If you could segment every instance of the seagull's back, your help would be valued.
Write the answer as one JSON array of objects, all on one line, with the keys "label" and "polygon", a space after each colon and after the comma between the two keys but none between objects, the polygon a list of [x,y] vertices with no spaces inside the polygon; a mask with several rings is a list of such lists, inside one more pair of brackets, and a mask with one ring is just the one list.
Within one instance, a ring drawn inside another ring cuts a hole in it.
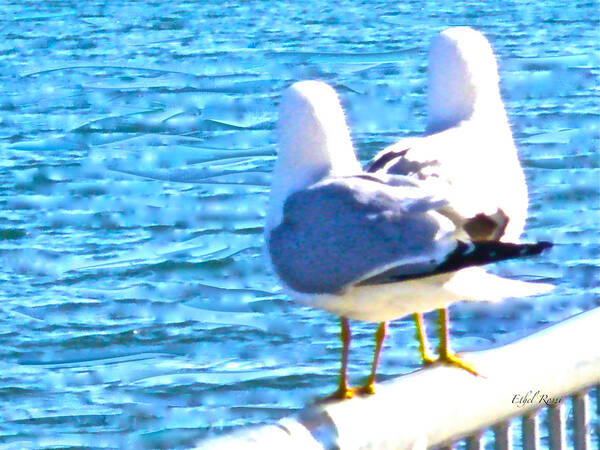
[{"label": "seagull's back", "polygon": [[369,171],[403,175],[445,184],[450,203],[448,216],[459,222],[481,215],[491,216],[498,214],[504,216],[502,241],[517,241],[524,228],[527,213],[528,197],[526,183],[499,90],[496,60],[490,44],[482,34],[468,27],[456,27],[444,31],[433,39],[429,53],[428,121],[425,137],[404,139],[380,152],[370,165]]}]

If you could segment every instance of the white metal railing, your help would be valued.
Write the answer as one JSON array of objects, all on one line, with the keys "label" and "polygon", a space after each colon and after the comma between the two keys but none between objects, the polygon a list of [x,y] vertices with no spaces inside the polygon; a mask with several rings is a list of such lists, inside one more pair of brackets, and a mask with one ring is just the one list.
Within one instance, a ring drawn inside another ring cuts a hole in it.
[{"label": "white metal railing", "polygon": [[[598,419],[600,415],[600,406],[595,413],[591,412],[589,406],[592,396],[596,396],[595,405],[600,405],[600,386],[596,386],[592,388],[582,390],[567,398],[563,398],[561,404],[554,406],[546,406],[517,417],[497,423],[492,427],[494,448],[498,450],[507,450],[515,448],[513,444],[513,428],[520,424],[522,440],[521,447],[525,450],[534,450],[545,448],[552,450],[560,450],[571,448],[578,450],[594,450],[600,448],[597,440],[592,444],[591,438],[592,428],[591,418],[594,414],[596,418],[596,435],[600,434],[600,423]],[[484,430],[479,430],[465,438],[467,450],[481,450],[485,449],[483,436]],[[572,431],[572,439],[568,443],[567,436],[567,418],[565,404],[565,400],[569,400],[573,403],[570,409],[573,422]],[[540,420],[541,413],[546,413],[545,422],[548,432],[546,438],[547,446],[541,446]],[[453,448],[451,444],[440,448]]]},{"label": "white metal railing", "polygon": [[590,442],[593,425],[599,434],[600,423],[591,424],[590,398],[593,394],[597,410],[593,415],[597,420],[600,414],[600,307],[563,321],[510,344],[489,350],[464,354],[483,376],[476,377],[462,370],[442,365],[434,365],[380,384],[375,395],[306,408],[296,416],[283,419],[274,424],[241,431],[227,436],[200,443],[199,448],[214,449],[384,449],[451,449],[459,441],[466,440],[467,449],[484,449],[483,434],[493,429],[495,449],[514,449],[512,428],[521,421],[522,449],[540,449],[540,411],[546,417],[548,448],[553,449],[567,449],[567,430],[566,403],[571,402],[572,446],[577,450],[593,450]]}]

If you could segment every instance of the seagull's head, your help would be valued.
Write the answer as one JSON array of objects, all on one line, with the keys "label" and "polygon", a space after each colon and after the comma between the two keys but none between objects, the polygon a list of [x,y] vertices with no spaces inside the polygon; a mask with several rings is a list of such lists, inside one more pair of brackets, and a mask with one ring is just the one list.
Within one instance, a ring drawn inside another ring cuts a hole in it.
[{"label": "seagull's head", "polygon": [[354,152],[349,131],[339,99],[334,89],[325,83],[317,81],[302,81],[293,84],[283,92],[279,107],[279,117],[277,125],[278,155],[272,183],[269,215],[267,219],[267,228],[276,225],[280,220],[281,209],[286,198],[294,192],[310,185],[329,175],[335,176],[354,175],[361,172],[361,167]]},{"label": "seagull's head", "polygon": [[281,98],[277,131],[279,146],[278,159],[282,164],[290,164],[289,168],[294,172],[301,170],[318,171],[322,174],[344,175],[349,173],[354,174],[360,167],[355,155],[344,113],[337,95],[333,88],[322,82],[309,80],[295,83],[285,90]]},{"label": "seagull's head", "polygon": [[499,77],[496,59],[492,47],[483,34],[469,27],[454,27],[439,33],[430,43],[428,74],[429,81],[428,100],[428,132],[438,132],[453,126],[464,120],[470,119],[479,114],[487,114],[491,112],[504,112],[499,90]]}]

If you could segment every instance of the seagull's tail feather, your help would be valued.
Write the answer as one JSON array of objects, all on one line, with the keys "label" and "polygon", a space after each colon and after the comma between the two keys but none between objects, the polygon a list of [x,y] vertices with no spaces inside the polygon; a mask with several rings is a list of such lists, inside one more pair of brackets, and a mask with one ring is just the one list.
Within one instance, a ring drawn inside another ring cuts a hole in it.
[{"label": "seagull's tail feather", "polygon": [[509,279],[488,273],[482,267],[470,267],[458,271],[453,275],[449,281],[444,284],[445,289],[454,293],[463,300],[484,301],[494,302],[511,297],[524,297],[542,294],[550,291],[555,287],[551,284],[536,282],[529,282]]}]

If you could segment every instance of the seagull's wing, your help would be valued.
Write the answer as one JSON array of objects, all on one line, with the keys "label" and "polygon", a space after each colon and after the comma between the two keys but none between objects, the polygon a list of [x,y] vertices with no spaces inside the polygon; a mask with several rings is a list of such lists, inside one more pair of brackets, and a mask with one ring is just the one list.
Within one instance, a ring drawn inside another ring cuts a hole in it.
[{"label": "seagull's wing", "polygon": [[274,229],[268,237],[268,245],[274,267],[284,282],[295,291],[307,293],[339,293],[349,286],[394,267],[407,274],[414,274],[428,272],[444,261],[445,257],[455,249],[457,242],[451,235],[454,230],[452,223],[435,211],[446,203],[425,192],[408,179],[396,176],[392,185],[372,176],[363,175],[353,177],[329,178],[291,195],[285,203],[282,223]]},{"label": "seagull's wing", "polygon": [[367,166],[365,169],[368,173],[389,174],[403,175],[413,177],[417,179],[424,180],[432,176],[439,177],[435,169],[440,166],[440,162],[436,155],[428,155],[418,149],[422,146],[421,141],[426,138],[407,138],[380,151]]},{"label": "seagull's wing", "polygon": [[552,244],[544,242],[533,244],[514,244],[498,242],[458,241],[453,223],[438,212],[446,206],[446,201],[407,177],[396,176],[378,177],[368,174],[351,177],[328,178],[290,196],[285,203],[282,223],[273,229],[267,239],[273,266],[282,280],[294,291],[311,294],[341,294],[348,286],[393,283],[445,273],[502,260],[539,254]]},{"label": "seagull's wing", "polygon": [[475,241],[498,240],[503,236],[511,218],[504,210],[506,199],[498,200],[495,173],[490,174],[488,179],[482,178],[477,171],[483,171],[486,166],[472,156],[464,155],[462,149],[452,145],[463,132],[457,129],[426,137],[405,139],[381,151],[367,167],[367,171],[378,175],[387,174],[403,175],[430,184],[436,184],[439,190],[445,190],[447,194],[447,204],[439,211],[450,219],[462,233],[461,238]]}]

